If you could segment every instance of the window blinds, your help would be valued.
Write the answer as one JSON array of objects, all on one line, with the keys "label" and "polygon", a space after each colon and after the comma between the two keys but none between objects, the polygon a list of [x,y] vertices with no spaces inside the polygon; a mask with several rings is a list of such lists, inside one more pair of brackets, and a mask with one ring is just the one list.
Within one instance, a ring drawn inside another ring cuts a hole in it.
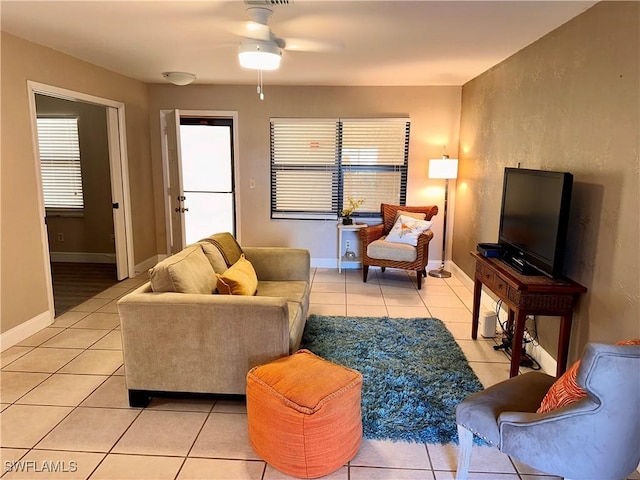
[{"label": "window blinds", "polygon": [[52,209],[81,210],[84,206],[82,185],[78,127],[77,117],[37,117],[37,128],[41,167],[42,182],[45,208]]},{"label": "window blinds", "polygon": [[357,213],[379,215],[380,203],[405,204],[406,190],[409,132],[409,119],[271,119],[271,218],[335,219],[349,197],[366,200]]}]

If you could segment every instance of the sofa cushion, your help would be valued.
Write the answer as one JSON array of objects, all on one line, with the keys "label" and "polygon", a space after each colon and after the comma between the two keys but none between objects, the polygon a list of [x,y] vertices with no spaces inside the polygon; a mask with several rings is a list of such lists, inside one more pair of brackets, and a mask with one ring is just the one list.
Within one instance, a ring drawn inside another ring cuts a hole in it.
[{"label": "sofa cushion", "polygon": [[243,253],[237,262],[228,269],[222,274],[217,274],[218,284],[218,292],[222,294],[231,295],[255,295],[257,290],[258,282],[255,271],[251,263],[245,257]]},{"label": "sofa cushion", "polygon": [[386,237],[384,236],[379,239],[370,243],[367,247],[367,254],[370,258],[404,262],[414,262],[417,258],[417,251],[416,247],[410,245],[385,241]]},{"label": "sofa cushion", "polygon": [[217,282],[214,271],[199,245],[192,245],[160,262],[149,271],[151,286],[154,292],[166,292],[210,294],[215,290]]},{"label": "sofa cushion", "polygon": [[209,261],[215,273],[222,274],[229,268],[224,257],[216,245],[206,241],[197,242],[201,247],[205,255]]},{"label": "sofa cushion", "polygon": [[284,297],[290,302],[302,302],[307,294],[308,286],[308,282],[302,281],[259,281],[258,286],[258,295],[268,297]]},{"label": "sofa cushion", "polygon": [[225,260],[227,267],[230,267],[235,264],[243,253],[242,249],[230,232],[223,232],[212,235],[200,241],[208,242],[217,247]]}]

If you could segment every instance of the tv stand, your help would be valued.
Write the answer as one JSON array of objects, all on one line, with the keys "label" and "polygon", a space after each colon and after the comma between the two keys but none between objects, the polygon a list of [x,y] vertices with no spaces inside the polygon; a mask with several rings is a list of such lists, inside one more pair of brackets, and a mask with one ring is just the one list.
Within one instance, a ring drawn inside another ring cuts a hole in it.
[{"label": "tv stand", "polygon": [[545,275],[540,271],[532,266],[522,259],[508,254],[504,255],[501,260],[522,275],[532,276],[536,276]]},{"label": "tv stand", "polygon": [[532,315],[559,316],[561,320],[559,333],[556,376],[560,376],[566,369],[573,310],[579,295],[587,291],[585,287],[566,278],[555,279],[542,275],[538,276],[524,275],[518,272],[501,259],[484,257],[476,252],[470,252],[477,262],[474,278],[473,313],[471,339],[477,339],[477,335],[481,293],[483,284],[502,300],[509,310],[508,322],[510,326],[514,326],[514,334],[511,346],[511,356],[510,377],[518,376],[526,317]]}]

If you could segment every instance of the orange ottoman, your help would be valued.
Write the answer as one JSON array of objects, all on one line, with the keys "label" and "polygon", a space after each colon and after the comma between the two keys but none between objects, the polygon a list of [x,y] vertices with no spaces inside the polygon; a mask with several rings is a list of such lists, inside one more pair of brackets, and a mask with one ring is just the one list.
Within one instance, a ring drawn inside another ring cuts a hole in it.
[{"label": "orange ottoman", "polygon": [[252,369],[247,376],[247,406],[249,437],[253,449],[268,463],[286,474],[302,478],[317,478],[335,471],[354,457],[358,450],[362,439],[361,398],[362,375],[358,372],[325,360],[306,350],[301,350],[292,355]]}]

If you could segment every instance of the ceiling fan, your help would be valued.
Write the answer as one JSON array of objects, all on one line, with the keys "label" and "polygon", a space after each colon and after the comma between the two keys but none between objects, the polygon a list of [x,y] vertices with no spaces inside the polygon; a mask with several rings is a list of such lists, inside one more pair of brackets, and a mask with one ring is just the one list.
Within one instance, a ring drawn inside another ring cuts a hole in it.
[{"label": "ceiling fan", "polygon": [[262,7],[249,7],[246,14],[251,20],[244,22],[234,33],[244,38],[238,48],[238,56],[241,66],[251,69],[260,70],[275,70],[279,68],[283,50],[292,51],[322,52],[339,50],[344,48],[342,42],[326,41],[304,38],[280,38],[273,33],[268,23],[273,12],[270,8]]}]

